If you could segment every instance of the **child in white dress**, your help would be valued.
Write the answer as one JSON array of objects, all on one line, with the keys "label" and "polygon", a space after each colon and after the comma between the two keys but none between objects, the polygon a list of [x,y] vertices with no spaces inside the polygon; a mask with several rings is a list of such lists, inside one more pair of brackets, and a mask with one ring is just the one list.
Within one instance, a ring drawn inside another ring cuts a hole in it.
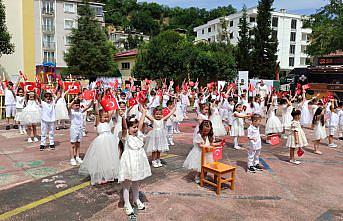
[{"label": "child in white dress", "polygon": [[174,133],[176,133],[176,134],[180,133],[180,127],[179,129],[180,121],[181,123],[184,119],[183,105],[182,104],[180,99],[178,97],[176,100],[176,108],[174,122],[174,127],[173,125]]},{"label": "child in white dress", "polygon": [[156,168],[158,167],[162,167],[163,166],[160,159],[160,153],[163,152],[169,151],[169,147],[167,137],[167,133],[165,129],[164,122],[165,121],[175,112],[175,108],[173,108],[167,116],[163,117],[162,108],[157,107],[153,111],[153,117],[149,115],[146,115],[146,119],[147,117],[153,124],[153,128],[147,135],[145,146],[147,153],[152,153],[152,166]]},{"label": "child in white dress", "polygon": [[211,114],[209,106],[205,104],[200,104],[200,112],[197,117],[198,124],[197,124],[193,134],[193,136],[194,138],[197,134],[199,130],[199,127],[202,122],[202,121],[207,120],[209,120],[209,117]]},{"label": "child in white dress", "polygon": [[252,122],[247,131],[248,133],[249,142],[248,151],[248,163],[247,172],[254,173],[258,170],[258,171],[262,171],[263,169],[259,164],[259,158],[262,146],[261,137],[259,129],[259,126],[261,123],[262,116],[259,114],[253,114],[252,117]]},{"label": "child in white dress", "polygon": [[[175,145],[173,139],[173,128],[174,124],[175,112],[170,118],[169,117],[165,123],[166,128],[167,132],[167,137],[168,143],[170,146],[174,146]],[[166,104],[165,110],[166,109],[167,109],[169,113],[172,110],[173,106],[173,101],[169,100],[168,100]]]},{"label": "child in white dress", "polygon": [[265,129],[265,134],[277,134],[282,133],[283,129],[282,124],[278,117],[275,114],[275,109],[276,111],[278,107],[270,104],[269,103],[269,107],[267,115],[267,121]]},{"label": "child in white dress", "polygon": [[233,115],[234,105],[235,107],[234,99],[231,97],[230,97],[226,100],[228,100],[227,113],[227,118],[226,116],[228,128],[228,130],[226,131],[230,132],[231,130],[231,129],[233,122]]},{"label": "child in white dress", "polygon": [[79,174],[90,176],[92,185],[98,184],[102,184],[110,181],[114,181],[118,177],[119,169],[119,152],[118,148],[119,138],[111,132],[111,129],[109,113],[104,111],[100,111],[99,114],[97,112],[96,120],[97,132],[98,136],[93,140],[88,149],[79,170]]},{"label": "child in white dress", "polygon": [[303,99],[303,100],[300,105],[301,105],[301,113],[302,113],[301,117],[300,122],[302,126],[306,126],[310,125],[312,120],[311,118],[311,114],[309,108],[309,104],[310,100],[307,100],[305,95],[304,93],[302,97]]},{"label": "child in white dress", "polygon": [[235,106],[233,116],[233,122],[230,133],[231,136],[234,137],[234,149],[238,150],[241,149],[241,148],[238,143],[238,137],[243,136],[244,136],[244,119],[249,118],[250,118],[250,115],[242,113],[243,111],[243,106],[241,103],[237,103]]},{"label": "child in white dress", "polygon": [[320,140],[325,139],[326,139],[327,135],[326,136],[325,121],[324,117],[325,111],[323,110],[324,109],[320,107],[318,108],[317,108],[313,118],[312,125],[312,126],[314,129],[314,153],[321,155],[322,153],[319,149]]},{"label": "child in white dress", "polygon": [[338,145],[334,143],[334,137],[336,134],[338,127],[339,121],[339,117],[336,111],[335,107],[337,107],[338,106],[336,101],[332,100],[334,101],[331,101],[331,105],[330,105],[328,113],[327,112],[328,118],[328,126],[327,124],[329,132],[328,140],[329,142],[328,147],[332,148],[336,148],[337,146]]},{"label": "child in white dress", "polygon": [[290,161],[288,162],[298,165],[302,162],[295,160],[295,149],[298,148],[302,148],[308,145],[308,144],[304,131],[302,130],[300,122],[301,112],[300,110],[293,110],[292,113],[293,120],[291,123],[291,132],[288,136],[286,145],[290,150]]},{"label": "child in white dress", "polygon": [[218,109],[217,102],[216,100],[215,102],[211,104],[211,112],[210,121],[212,122],[214,135],[215,137],[219,137],[227,135],[226,129],[225,128],[221,117]]},{"label": "child in white dress", "polygon": [[122,183],[123,188],[124,208],[126,215],[133,215],[134,213],[130,200],[129,196],[130,188],[132,191],[132,200],[134,205],[140,210],[145,210],[145,205],[139,200],[139,182],[152,175],[151,170],[147,156],[144,149],[144,142],[143,140],[144,136],[142,130],[146,113],[146,109],[142,109],[142,115],[139,122],[133,117],[129,117],[126,122],[127,125],[123,126],[123,140],[125,141],[124,150],[120,159],[118,181],[120,183]]},{"label": "child in white dress", "polygon": [[21,117],[21,122],[22,124],[27,126],[28,143],[29,142],[30,143],[39,141],[37,137],[37,124],[40,123],[41,119],[41,114],[39,106],[40,104],[40,100],[38,96],[33,92],[29,92],[26,97],[26,105],[23,110],[20,119]]},{"label": "child in white dress", "polygon": [[65,123],[67,119],[68,121],[69,119],[69,115],[66,102],[65,100],[65,96],[68,92],[69,91],[64,92],[60,91],[57,92],[56,109],[56,117],[57,125],[56,130],[58,130],[61,128],[66,129]]},{"label": "child in white dress", "polygon": [[[193,139],[193,147],[189,154],[184,162],[183,167],[190,170],[195,170],[197,173],[195,177],[195,181],[198,185],[200,183],[201,163],[202,147],[206,147],[210,148],[214,146],[220,146],[220,143],[214,143],[214,137],[212,123],[208,120],[203,120],[199,127],[199,131],[196,134]],[[213,161],[213,156],[211,152],[210,152],[206,154],[206,163],[212,163]]]},{"label": "child in white dress", "polygon": [[21,122],[21,115],[25,105],[25,101],[24,90],[22,88],[18,88],[16,99],[16,112],[15,119],[14,119],[19,126],[19,130],[21,135],[26,134],[26,133],[25,124],[24,126]]},{"label": "child in white dress", "polygon": [[291,127],[291,123],[293,118],[292,117],[291,112],[292,114],[293,109],[291,101],[287,98],[284,98],[282,103],[282,120],[281,120],[283,128],[283,137],[286,139]]},{"label": "child in white dress", "polygon": [[339,120],[338,126],[339,134],[339,140],[341,140],[342,142],[343,138],[343,103],[342,101],[338,103],[338,109],[337,107]]}]

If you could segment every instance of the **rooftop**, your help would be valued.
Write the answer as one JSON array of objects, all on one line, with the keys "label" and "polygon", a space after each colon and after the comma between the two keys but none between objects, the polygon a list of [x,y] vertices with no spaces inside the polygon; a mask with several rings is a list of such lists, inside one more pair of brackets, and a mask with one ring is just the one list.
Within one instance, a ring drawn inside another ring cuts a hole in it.
[{"label": "rooftop", "polygon": [[138,49],[132,49],[134,50],[129,50],[124,52],[120,52],[115,54],[115,58],[119,58],[132,56],[136,56],[138,53]]}]

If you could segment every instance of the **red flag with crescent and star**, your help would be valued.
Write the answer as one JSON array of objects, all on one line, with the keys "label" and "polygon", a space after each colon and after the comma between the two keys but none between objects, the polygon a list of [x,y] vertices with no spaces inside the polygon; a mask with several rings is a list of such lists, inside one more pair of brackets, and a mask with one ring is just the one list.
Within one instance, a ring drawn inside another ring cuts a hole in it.
[{"label": "red flag with crescent and star", "polygon": [[118,105],[116,99],[114,97],[106,96],[101,100],[101,102],[100,103],[105,111],[107,112],[109,111],[116,110],[118,109]]},{"label": "red flag with crescent and star", "polygon": [[86,100],[93,100],[95,96],[96,93],[95,90],[86,90],[85,92],[84,90],[82,97]]},{"label": "red flag with crescent and star", "polygon": [[128,105],[129,107],[133,107],[134,105],[138,104],[138,103],[137,99],[133,98],[131,98],[130,100],[129,98]]}]

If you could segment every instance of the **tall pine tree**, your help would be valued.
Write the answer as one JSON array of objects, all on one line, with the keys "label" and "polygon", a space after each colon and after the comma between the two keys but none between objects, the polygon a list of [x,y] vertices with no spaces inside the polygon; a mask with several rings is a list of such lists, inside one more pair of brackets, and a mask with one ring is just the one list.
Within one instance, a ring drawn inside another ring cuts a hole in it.
[{"label": "tall pine tree", "polygon": [[93,11],[88,4],[85,2],[78,7],[79,18],[78,19],[78,28],[72,30],[71,36],[71,45],[65,56],[65,60],[68,66],[68,73],[78,75],[80,75],[92,80],[98,76],[121,76],[113,59],[115,51],[112,43],[108,41],[107,37],[99,22],[96,19]]},{"label": "tall pine tree", "polygon": [[11,38],[11,36],[8,31],[5,22],[6,18],[5,11],[5,7],[2,1],[3,0],[0,0],[0,57],[4,54],[12,54],[14,51],[15,45],[10,42]]},{"label": "tall pine tree", "polygon": [[251,39],[250,32],[249,34],[250,29],[247,22],[247,10],[245,4],[242,11],[243,15],[240,21],[239,28],[240,28],[239,33],[239,39],[236,50],[236,58],[237,66],[238,70],[250,71],[250,67],[251,58],[250,60]]},{"label": "tall pine tree", "polygon": [[274,0],[259,0],[257,18],[257,27],[253,30],[254,36],[252,56],[252,64],[254,68],[251,71],[250,77],[258,77],[264,79],[275,79],[275,69],[276,65],[277,55],[276,56],[278,42],[275,36],[272,36],[271,19],[272,5]]}]

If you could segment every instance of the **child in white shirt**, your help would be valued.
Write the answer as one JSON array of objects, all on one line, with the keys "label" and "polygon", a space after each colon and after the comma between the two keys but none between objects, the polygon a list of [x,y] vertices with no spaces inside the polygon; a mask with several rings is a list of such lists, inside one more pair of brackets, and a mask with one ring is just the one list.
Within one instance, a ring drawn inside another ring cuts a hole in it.
[{"label": "child in white shirt", "polygon": [[248,163],[247,172],[254,173],[257,171],[262,171],[263,169],[259,164],[259,158],[262,146],[261,139],[260,131],[259,130],[259,126],[261,123],[262,116],[259,114],[253,114],[252,117],[252,123],[249,127],[247,131],[248,133],[249,142],[248,151]]},{"label": "child in white shirt", "polygon": [[[11,81],[9,82],[7,87],[5,87],[5,108],[7,121],[6,130],[9,130],[10,128],[10,118],[13,118],[13,124],[14,122],[14,118],[16,114],[16,101],[15,88],[12,82]],[[17,126],[16,125],[13,127],[17,129]]]},{"label": "child in white shirt", "polygon": [[338,109],[337,107],[339,120],[338,126],[339,136],[339,140],[343,140],[343,103],[342,101],[338,103]]},{"label": "child in white shirt", "polygon": [[337,144],[334,143],[333,138],[336,133],[338,128],[339,118],[338,114],[336,112],[335,108],[337,105],[337,103],[333,101],[330,106],[330,108],[328,112],[328,124],[329,134],[328,138],[329,142],[328,147],[335,148],[337,147]]},{"label": "child in white shirt", "polygon": [[55,101],[52,97],[52,93],[48,92],[44,94],[44,96],[45,100],[41,102],[41,142],[40,149],[42,152],[45,148],[46,144],[46,138],[47,132],[49,135],[49,147],[52,151],[53,150],[55,149],[54,138],[54,133],[56,117],[55,106],[56,106]]}]

